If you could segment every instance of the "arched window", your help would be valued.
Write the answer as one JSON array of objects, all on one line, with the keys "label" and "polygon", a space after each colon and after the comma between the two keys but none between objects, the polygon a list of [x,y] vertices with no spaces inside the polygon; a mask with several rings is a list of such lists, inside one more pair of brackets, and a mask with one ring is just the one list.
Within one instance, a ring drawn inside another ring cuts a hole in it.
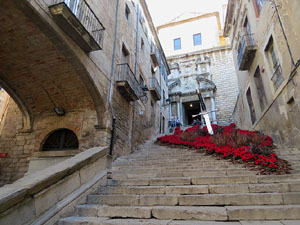
[{"label": "arched window", "polygon": [[78,149],[79,145],[78,140],[76,134],[72,131],[68,129],[58,129],[60,130],[56,130],[50,134],[44,143],[42,149],[42,151],[49,151],[68,150],[73,150]]}]

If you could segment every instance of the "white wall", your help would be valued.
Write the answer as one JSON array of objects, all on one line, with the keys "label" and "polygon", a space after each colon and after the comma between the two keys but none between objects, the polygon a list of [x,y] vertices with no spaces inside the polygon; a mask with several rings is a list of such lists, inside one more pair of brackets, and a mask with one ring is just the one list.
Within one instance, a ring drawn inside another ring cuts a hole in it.
[{"label": "white wall", "polygon": [[[216,16],[211,16],[213,17],[208,17],[195,21],[184,23],[174,26],[163,28],[158,31],[159,37],[163,47],[164,47],[164,51],[167,57],[173,55],[171,56],[188,53],[200,50],[205,49],[216,47],[220,45],[219,30]],[[201,32],[202,38],[202,44],[194,47],[193,39],[193,35]],[[181,38],[181,50],[174,50],[174,39]]]}]

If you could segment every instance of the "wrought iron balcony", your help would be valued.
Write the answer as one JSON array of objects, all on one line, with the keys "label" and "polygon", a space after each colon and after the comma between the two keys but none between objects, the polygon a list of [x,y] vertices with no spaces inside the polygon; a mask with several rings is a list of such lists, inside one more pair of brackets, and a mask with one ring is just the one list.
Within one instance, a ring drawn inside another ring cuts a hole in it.
[{"label": "wrought iron balcony", "polygon": [[149,89],[154,99],[157,101],[161,99],[161,87],[156,78],[157,77],[152,76],[154,77],[151,78],[150,87]]},{"label": "wrought iron balcony", "polygon": [[122,63],[124,64],[118,64],[118,75],[116,83],[117,83],[117,86],[123,96],[129,101],[133,101],[137,100],[141,95],[142,97],[142,91],[141,87],[138,82],[132,71],[127,63]]},{"label": "wrought iron balcony", "polygon": [[249,70],[255,56],[255,55],[257,48],[257,47],[254,40],[254,35],[252,34],[245,34],[242,38],[242,40],[239,45],[238,52],[238,62],[239,70]]},{"label": "wrought iron balcony", "polygon": [[104,31],[105,29],[93,11],[90,7],[85,0],[51,0],[51,5],[50,3],[49,9],[54,18],[54,19],[61,28],[85,51],[88,52],[102,49],[103,37]]}]

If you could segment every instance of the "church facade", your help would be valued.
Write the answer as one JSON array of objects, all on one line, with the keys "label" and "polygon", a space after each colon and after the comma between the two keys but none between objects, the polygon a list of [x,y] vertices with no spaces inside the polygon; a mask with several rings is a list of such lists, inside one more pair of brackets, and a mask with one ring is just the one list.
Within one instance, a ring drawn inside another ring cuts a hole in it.
[{"label": "church facade", "polygon": [[[165,46],[165,51],[170,68],[171,73],[168,77],[169,101],[170,103],[169,108],[170,118],[178,118],[184,126],[191,125],[197,117],[203,125],[204,123],[200,116],[194,116],[200,113],[200,106],[196,90],[200,88],[201,93],[206,105],[212,123],[216,124],[225,125],[232,122],[232,113],[236,102],[237,84],[232,55],[230,47],[227,45],[227,41],[222,35],[222,30],[218,11],[194,17],[181,19],[158,27],[159,36],[163,46]],[[186,30],[187,32],[181,34],[180,30]]]}]

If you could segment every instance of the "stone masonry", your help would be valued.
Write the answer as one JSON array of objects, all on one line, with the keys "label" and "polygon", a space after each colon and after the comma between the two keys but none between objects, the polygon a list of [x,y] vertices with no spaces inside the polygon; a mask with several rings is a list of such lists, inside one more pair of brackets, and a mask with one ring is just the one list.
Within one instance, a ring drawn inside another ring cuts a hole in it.
[{"label": "stone masonry", "polygon": [[112,172],[112,179],[108,180],[108,185],[99,187],[97,192],[88,196],[86,203],[77,206],[74,214],[59,221],[59,225],[92,224],[106,225],[117,224],[125,224],[136,225],[144,224],[183,225],[187,224],[192,225],[211,224],[220,225],[224,224],[237,225],[259,224],[290,225],[300,223],[300,200],[299,196],[300,186],[299,165],[297,159],[300,153],[299,149],[280,148],[276,152],[291,163],[294,169],[291,174],[267,176],[256,175],[257,171],[252,171],[239,164],[234,164],[229,161],[216,159],[215,157],[202,154],[193,150],[158,146],[149,142],[143,146],[141,151],[126,157],[121,157],[113,163]]},{"label": "stone masonry", "polygon": [[[18,1],[14,0],[1,4],[0,9],[1,30],[0,45],[0,85],[10,96],[9,103],[6,109],[5,118],[1,123],[0,136],[0,152],[8,153],[7,158],[0,158],[1,169],[0,184],[10,183],[23,176],[28,170],[28,166],[31,158],[54,160],[62,156],[69,157],[84,150],[94,147],[110,145],[112,132],[112,119],[116,119],[114,146],[113,153],[114,157],[128,154],[136,149],[137,145],[154,135],[162,132],[162,128],[167,126],[168,109],[163,106],[163,101],[168,96],[167,81],[168,66],[149,14],[145,1],[128,1],[122,0],[117,2],[108,0],[88,1],[91,10],[89,15],[94,15],[102,24],[105,29],[100,44],[102,49],[88,52],[72,39],[74,35],[66,25],[62,26],[49,9],[55,2],[51,0]],[[78,149],[51,151],[46,153],[42,151],[44,144],[49,136],[62,129],[70,130],[76,137],[79,144]],[[133,82],[130,87],[136,90],[136,100],[131,100],[122,93],[117,83],[125,75],[120,68],[121,63],[127,63],[128,67],[132,72],[125,82]],[[152,77],[157,78],[160,88],[159,99],[154,98],[149,91],[141,91],[141,86],[146,85],[150,88]],[[63,109],[64,114],[60,115],[53,109]],[[73,7],[66,1],[63,7]],[[158,61],[154,63],[152,52]],[[155,73],[151,72],[156,68]]]}]

